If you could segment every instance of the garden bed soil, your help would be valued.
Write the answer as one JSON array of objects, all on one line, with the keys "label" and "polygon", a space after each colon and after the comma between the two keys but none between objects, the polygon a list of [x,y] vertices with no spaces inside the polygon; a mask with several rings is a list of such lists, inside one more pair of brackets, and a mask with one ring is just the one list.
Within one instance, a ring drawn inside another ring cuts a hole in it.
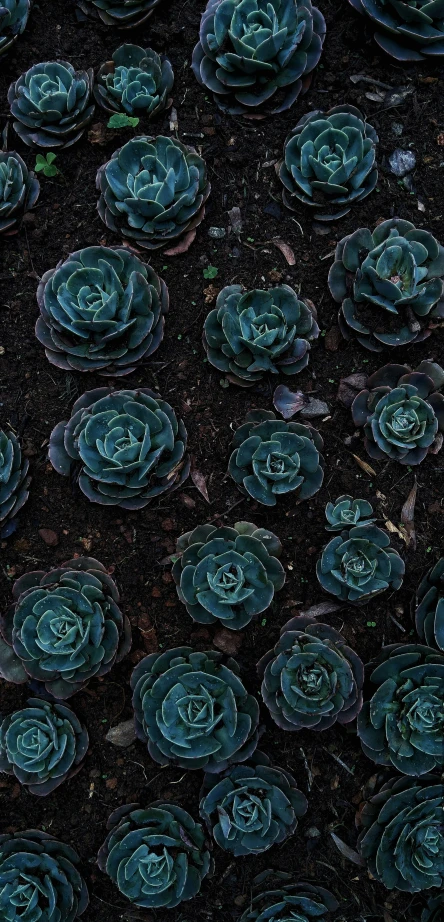
[{"label": "garden bed soil", "polygon": [[[19,432],[33,477],[29,502],[21,512],[17,531],[1,544],[1,606],[7,607],[14,579],[27,570],[53,567],[79,553],[99,558],[115,576],[133,629],[133,651],[112,672],[74,697],[70,703],[89,728],[91,746],[82,771],[44,800],[27,794],[11,776],[0,778],[0,832],[39,826],[77,848],[92,898],[84,922],[153,917],[129,905],[94,863],[110,812],[125,802],[175,801],[197,817],[201,774],[154,765],[141,742],[119,750],[104,739],[110,728],[131,716],[130,673],[136,662],[148,652],[189,643],[199,650],[228,642],[226,636],[193,623],[176,596],[168,559],[180,534],[208,520],[219,524],[245,519],[274,530],[283,542],[287,583],[264,618],[233,638],[246,687],[259,693],[255,662],[276,642],[280,627],[295,613],[329,597],[318,586],[314,565],[328,536],[324,529],[324,503],[345,492],[371,500],[381,522],[400,523],[401,509],[416,480],[416,550],[392,536],[407,563],[403,590],[381,597],[362,610],[349,607],[326,619],[341,631],[366,663],[384,643],[403,642],[414,636],[410,605],[422,573],[440,556],[442,546],[444,453],[428,457],[416,472],[393,462],[371,464],[376,474],[365,473],[354,456],[367,459],[360,439],[348,441],[354,430],[350,414],[336,399],[338,381],[353,371],[372,372],[387,360],[340,340],[326,280],[336,241],[355,229],[397,215],[429,229],[444,242],[442,67],[434,66],[398,67],[378,52],[367,26],[346,3],[320,2],[328,27],[324,52],[310,91],[285,115],[260,122],[224,117],[196,83],[189,64],[203,5],[192,0],[161,6],[133,40],[169,55],[175,72],[174,102],[180,139],[195,145],[207,162],[212,188],[205,219],[188,254],[173,258],[154,252],[150,261],[169,286],[171,302],[164,341],[152,360],[116,386],[157,388],[185,420],[195,469],[205,477],[209,504],[190,479],[178,492],[137,513],[90,504],[74,485],[54,472],[47,459],[48,438],[55,423],[68,416],[75,397],[106,382],[97,375],[67,374],[50,365],[34,335],[37,279],[75,249],[88,245],[121,243],[102,223],[96,211],[95,175],[99,166],[135,132],[106,129],[107,115],[97,108],[93,124],[78,145],[57,155],[60,176],[41,179],[41,198],[17,237],[2,240],[0,259],[1,425]],[[203,321],[221,287],[234,282],[263,288],[281,281],[294,286],[317,305],[322,335],[312,348],[310,366],[289,384],[328,402],[329,414],[316,422],[325,441],[326,474],[323,489],[300,507],[290,497],[270,510],[242,497],[225,474],[232,432],[252,407],[271,408],[276,379],[251,389],[221,386],[221,374],[206,362],[200,339]],[[342,902],[342,918],[400,920],[417,901],[373,883],[367,872],[342,858],[330,836],[331,831],[355,848],[354,817],[365,790],[374,786],[375,766],[363,756],[354,731],[337,726],[327,732],[284,733],[262,711],[265,732],[260,745],[277,763],[293,772],[310,805],[294,837],[260,857],[236,861],[215,846],[216,870],[194,902],[175,909],[175,918],[229,922],[248,905],[253,877],[268,866],[327,884]],[[284,211],[274,168],[287,133],[303,113],[347,102],[361,107],[378,132],[380,173],[377,191],[337,224],[317,228],[302,207],[295,214]],[[76,19],[74,4],[65,0],[36,1],[26,32],[0,66],[1,124],[7,123],[7,86],[34,63],[58,57],[79,68],[98,67],[120,43],[117,33],[97,22]],[[386,170],[388,155],[398,146],[414,150],[418,161],[411,192]],[[415,367],[423,357],[443,362],[443,331],[438,329],[431,339],[394,357]],[[412,91],[398,107],[367,97],[382,92],[378,86],[350,80],[355,75],[373,76],[392,87],[407,86]],[[9,712],[25,703],[28,689],[0,682],[0,711]],[[135,133],[170,133],[170,114],[147,126],[143,120]],[[19,141],[9,124],[9,144],[33,167],[35,155]],[[239,207],[243,228],[239,238],[230,230],[229,209]],[[272,238],[279,238],[294,250],[296,265],[290,266]],[[209,237],[210,226],[227,230],[222,240]],[[203,274],[208,264],[218,268],[217,277],[208,281]],[[157,912],[160,922],[173,918],[170,911]],[[393,123],[402,123],[402,136],[395,135]]]}]

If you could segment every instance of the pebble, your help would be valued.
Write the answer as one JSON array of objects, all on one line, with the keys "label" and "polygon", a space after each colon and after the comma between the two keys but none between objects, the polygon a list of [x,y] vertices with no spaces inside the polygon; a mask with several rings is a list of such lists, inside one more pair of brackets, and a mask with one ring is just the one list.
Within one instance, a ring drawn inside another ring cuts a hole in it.
[{"label": "pebble", "polygon": [[300,416],[307,419],[313,418],[321,416],[328,415],[330,412],[328,405],[323,401],[316,398],[309,398],[308,404],[302,408],[300,412]]},{"label": "pebble", "polygon": [[110,729],[106,735],[105,739],[112,744],[121,748],[127,748],[135,742],[136,736],[134,721],[132,718],[122,722]]},{"label": "pebble", "polygon": [[224,628],[217,631],[213,638],[213,645],[221,651],[227,654],[232,655],[238,652],[242,643],[243,638],[238,632],[234,632]]},{"label": "pebble", "polygon": [[59,542],[59,538],[56,532],[50,529],[46,528],[42,528],[37,532],[46,545],[52,547],[57,546]]},{"label": "pebble", "polygon": [[214,239],[221,239],[226,236],[226,232],[225,228],[213,226],[208,229],[208,236]]},{"label": "pebble", "polygon": [[414,169],[416,165],[416,155],[410,150],[397,149],[389,156],[389,165],[393,174],[399,177],[404,177]]}]

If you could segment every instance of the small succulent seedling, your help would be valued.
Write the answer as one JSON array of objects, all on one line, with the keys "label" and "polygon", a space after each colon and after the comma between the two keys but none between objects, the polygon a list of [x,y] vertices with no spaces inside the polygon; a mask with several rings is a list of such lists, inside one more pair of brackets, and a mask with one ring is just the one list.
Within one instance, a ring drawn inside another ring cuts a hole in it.
[{"label": "small succulent seedling", "polygon": [[136,127],[139,123],[139,118],[134,116],[129,116],[125,114],[121,113],[114,113],[110,118],[107,124],[107,128],[118,129],[129,127]]}]

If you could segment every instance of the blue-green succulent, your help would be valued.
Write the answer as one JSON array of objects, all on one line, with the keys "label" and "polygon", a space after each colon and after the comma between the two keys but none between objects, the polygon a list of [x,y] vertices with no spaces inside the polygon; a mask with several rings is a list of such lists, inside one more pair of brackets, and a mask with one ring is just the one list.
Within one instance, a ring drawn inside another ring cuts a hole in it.
[{"label": "blue-green succulent", "polygon": [[257,747],[258,737],[259,706],[257,700],[247,692],[239,676],[239,666],[231,657],[224,665],[221,654],[215,651],[195,652],[189,646],[167,650],[161,654],[153,653],[141,660],[133,671],[131,682],[137,734],[147,745],[150,756],[162,765],[174,764],[187,769],[204,769],[210,773],[218,773],[225,770],[231,764],[247,760]]},{"label": "blue-green succulent", "polygon": [[341,531],[350,527],[363,524],[364,519],[367,524],[374,523],[373,514],[373,509],[370,503],[363,499],[355,499],[351,496],[346,494],[339,497],[333,502],[327,503],[325,513],[328,523],[325,530],[333,532]]},{"label": "blue-green succulent", "polygon": [[[312,881],[294,881],[289,873],[268,870],[257,876],[253,881],[253,896],[241,917],[240,922],[293,922],[329,922],[331,916],[338,908],[338,903],[330,892]],[[264,882],[268,888],[261,892]]]},{"label": "blue-green succulent", "polygon": [[47,148],[51,150],[69,147],[78,141],[93,118],[95,106],[91,99],[93,80],[93,70],[76,72],[69,62],[58,60],[33,65],[29,70],[20,76],[16,82],[11,84],[8,94],[14,129],[24,143],[33,148]]},{"label": "blue-green succulent", "polygon": [[441,557],[437,562],[426,574],[419,585],[417,592],[417,604],[415,616],[416,628],[420,637],[427,645],[444,653],[444,557]]},{"label": "blue-green succulent", "polygon": [[77,0],[79,7],[84,13],[102,21],[105,25],[124,30],[136,29],[146,23],[161,0]]},{"label": "blue-green succulent", "polygon": [[107,826],[110,831],[98,855],[98,864],[102,871],[106,872],[122,894],[136,906],[148,908],[173,908],[197,895],[200,889],[202,881],[212,869],[213,865],[203,829],[187,812],[175,804],[156,801],[144,809],[137,804],[127,804],[111,813]]},{"label": "blue-green succulent", "polygon": [[372,27],[375,29],[374,38],[381,49],[401,64],[408,62],[440,62],[444,56],[444,20],[442,3],[431,0],[409,0],[402,2],[395,0],[349,0],[354,9],[369,19]]},{"label": "blue-green succulent", "polygon": [[366,604],[376,596],[388,589],[397,590],[401,587],[405,570],[405,565],[397,551],[391,547],[389,535],[373,523],[364,522],[333,538],[324,548],[320,559],[317,563],[317,577],[322,587],[328,592],[336,596],[342,601],[348,601],[355,604]]},{"label": "blue-green succulent", "polygon": [[220,777],[205,775],[201,793],[200,814],[218,845],[236,857],[264,852],[275,844],[279,844],[295,832],[299,818],[307,812],[307,800],[298,788],[295,780],[289,772],[272,764],[267,756],[257,750],[248,764],[236,765],[230,768]]},{"label": "blue-green succulent", "polygon": [[14,775],[21,784],[26,786],[30,793],[42,796],[46,796],[79,771],[88,747],[88,733],[75,714],[70,708],[57,702],[53,703],[37,698],[29,698],[26,707],[7,716],[0,723],[0,771]]},{"label": "blue-green succulent", "polygon": [[13,432],[6,433],[0,429],[0,524],[14,517],[26,502],[29,496],[29,486],[32,478],[28,475],[29,461],[23,458],[19,441]]},{"label": "blue-green succulent", "polygon": [[0,56],[9,51],[16,41],[19,36],[23,33],[26,27],[30,10],[31,0],[2,0],[0,11]]},{"label": "blue-green succulent", "polygon": [[194,620],[204,624],[219,622],[232,630],[239,630],[267,609],[273,600],[275,590],[281,589],[285,581],[285,572],[279,560],[282,548],[278,538],[271,532],[247,522],[238,522],[233,527],[223,526],[219,528],[209,525],[200,526],[180,537],[177,542],[175,563],[172,572],[179,597]]},{"label": "blue-green succulent", "polygon": [[100,106],[110,113],[125,113],[131,116],[146,117],[151,118],[166,108],[174,80],[174,74],[168,58],[159,55],[150,48],[145,49],[137,45],[123,44],[113,53],[112,59],[100,67],[94,87],[94,95]]},{"label": "blue-green succulent", "polygon": [[15,151],[0,151],[0,235],[11,235],[17,233],[20,228],[23,216],[34,207],[40,192],[40,185],[34,173],[29,171],[24,161]]}]

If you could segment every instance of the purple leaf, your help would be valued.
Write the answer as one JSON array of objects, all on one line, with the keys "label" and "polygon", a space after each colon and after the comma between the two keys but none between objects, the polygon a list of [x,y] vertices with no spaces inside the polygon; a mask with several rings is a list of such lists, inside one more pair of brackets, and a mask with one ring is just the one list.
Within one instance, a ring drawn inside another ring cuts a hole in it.
[{"label": "purple leaf", "polygon": [[308,404],[309,400],[305,394],[301,391],[292,392],[284,385],[279,385],[275,390],[273,397],[273,403],[277,411],[282,415],[285,420],[288,420]]}]

